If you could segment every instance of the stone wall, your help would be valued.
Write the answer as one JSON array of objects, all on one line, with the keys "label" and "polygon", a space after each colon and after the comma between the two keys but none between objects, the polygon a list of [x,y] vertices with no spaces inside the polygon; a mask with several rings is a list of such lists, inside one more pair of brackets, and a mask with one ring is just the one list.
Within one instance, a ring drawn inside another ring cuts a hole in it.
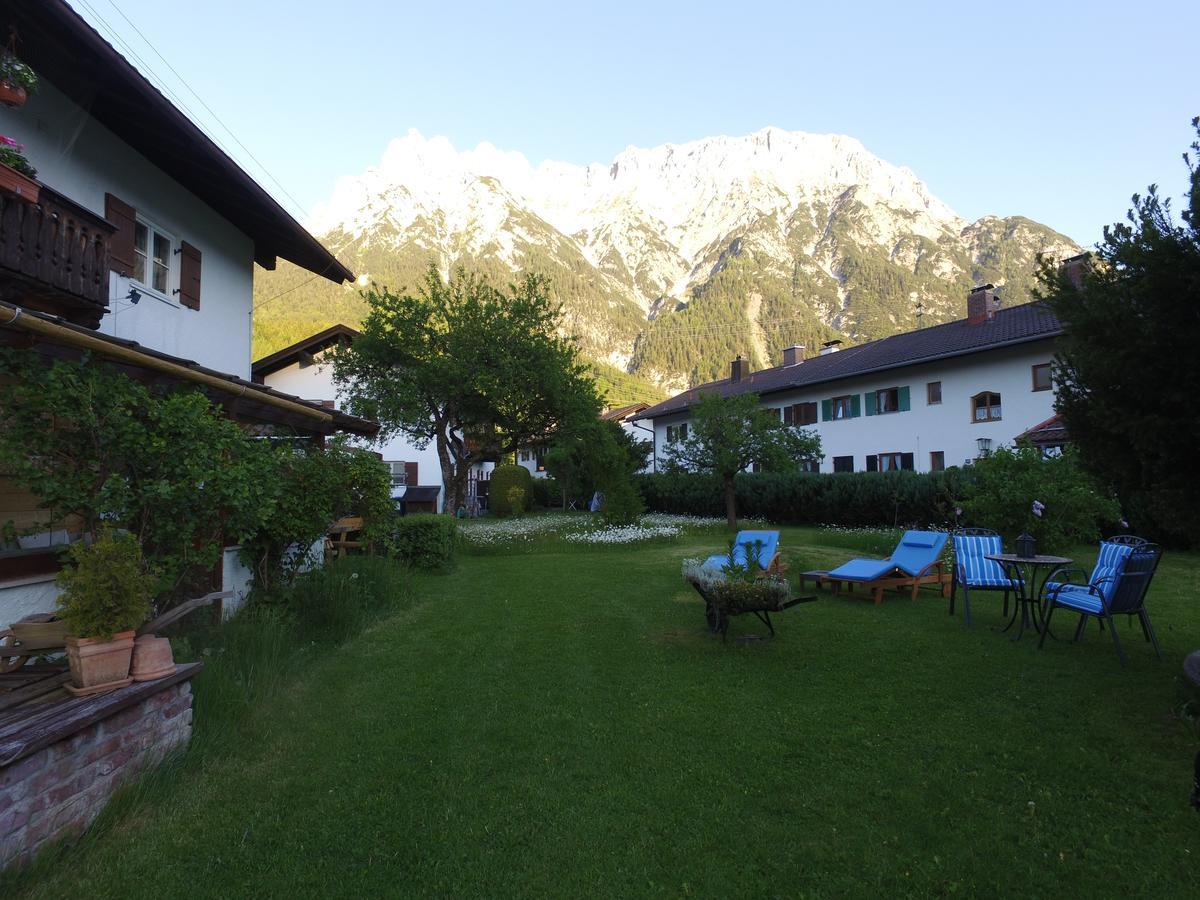
[{"label": "stone wall", "polygon": [[78,835],[97,817],[119,785],[163,759],[170,751],[186,746],[191,734],[192,700],[189,681],[182,681],[5,767],[0,768],[0,868],[28,863],[43,846],[63,836]]}]

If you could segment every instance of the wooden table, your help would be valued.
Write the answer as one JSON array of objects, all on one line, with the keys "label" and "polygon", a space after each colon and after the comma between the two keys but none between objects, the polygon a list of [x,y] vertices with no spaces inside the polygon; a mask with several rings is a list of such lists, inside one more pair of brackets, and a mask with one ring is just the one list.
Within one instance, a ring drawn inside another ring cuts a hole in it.
[{"label": "wooden table", "polygon": [[[1000,563],[1017,583],[1016,602],[1012,618],[1002,631],[1008,631],[1020,616],[1018,631],[1011,640],[1019,640],[1028,624],[1032,623],[1035,629],[1040,632],[1044,627],[1043,601],[1042,597],[1046,581],[1053,570],[1072,563],[1074,559],[1042,554],[1026,557],[1015,554],[988,554],[986,558]],[[1037,572],[1038,568],[1048,568],[1041,585],[1037,585]],[[1029,614],[1032,605],[1034,615]]]}]

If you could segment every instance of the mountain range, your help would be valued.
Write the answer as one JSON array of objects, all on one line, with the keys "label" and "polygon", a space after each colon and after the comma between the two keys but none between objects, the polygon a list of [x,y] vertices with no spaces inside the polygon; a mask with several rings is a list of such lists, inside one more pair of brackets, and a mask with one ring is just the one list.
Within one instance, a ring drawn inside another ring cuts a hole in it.
[{"label": "mountain range", "polygon": [[379,166],[339,181],[330,200],[315,212],[308,226],[359,275],[359,285],[336,286],[289,266],[256,274],[255,353],[260,356],[338,321],[357,325],[366,310],[358,291],[371,282],[397,289],[413,286],[432,260],[444,272],[460,264],[505,283],[517,272],[533,270],[546,275],[586,356],[663,389],[676,390],[726,375],[730,359],[741,353],[757,367],[777,364],[783,347],[798,342],[814,349],[828,339],[859,342],[963,316],[969,288],[990,281],[1006,305],[1028,301],[1039,252],[1062,258],[1081,251],[1069,238],[1027,218],[987,216],[969,223],[936,198],[913,172],[879,159],[851,137],[764,129],[744,137],[716,137],[648,149],[628,148],[607,165],[579,166],[550,161],[534,167],[520,154],[486,145],[460,153],[444,138],[425,139],[414,131],[391,142]]}]

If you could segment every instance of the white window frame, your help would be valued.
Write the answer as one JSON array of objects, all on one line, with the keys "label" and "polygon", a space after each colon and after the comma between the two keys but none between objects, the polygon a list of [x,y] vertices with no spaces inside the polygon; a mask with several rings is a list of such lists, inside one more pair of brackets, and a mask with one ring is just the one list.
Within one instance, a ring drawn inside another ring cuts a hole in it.
[{"label": "white window frame", "polygon": [[[178,298],[179,265],[178,260],[181,243],[180,239],[171,232],[139,213],[135,218],[136,224],[147,228],[147,249],[144,274],[149,275],[152,281],[152,272],[148,271],[153,265],[153,240],[155,234],[167,239],[170,245],[167,274],[167,288],[165,292],[160,291],[150,284],[131,275],[131,280],[139,289],[148,293],[175,306],[182,308]],[[134,250],[135,258],[140,254],[137,248],[135,229]]]},{"label": "white window frame", "polygon": [[403,461],[387,461],[392,487],[396,487],[407,486],[407,476],[406,463]]}]

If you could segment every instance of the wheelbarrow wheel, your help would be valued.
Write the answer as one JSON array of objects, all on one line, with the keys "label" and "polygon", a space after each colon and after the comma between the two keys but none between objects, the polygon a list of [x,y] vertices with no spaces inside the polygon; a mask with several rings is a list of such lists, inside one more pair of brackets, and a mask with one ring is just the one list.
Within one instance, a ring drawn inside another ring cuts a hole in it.
[{"label": "wheelbarrow wheel", "polygon": [[719,631],[721,620],[720,614],[716,607],[709,602],[706,606],[706,621],[710,632],[715,634]]},{"label": "wheelbarrow wheel", "polygon": [[13,672],[21,668],[30,657],[24,655],[12,656],[6,655],[5,650],[13,648],[15,637],[9,629],[0,630],[0,673],[6,673]]}]

